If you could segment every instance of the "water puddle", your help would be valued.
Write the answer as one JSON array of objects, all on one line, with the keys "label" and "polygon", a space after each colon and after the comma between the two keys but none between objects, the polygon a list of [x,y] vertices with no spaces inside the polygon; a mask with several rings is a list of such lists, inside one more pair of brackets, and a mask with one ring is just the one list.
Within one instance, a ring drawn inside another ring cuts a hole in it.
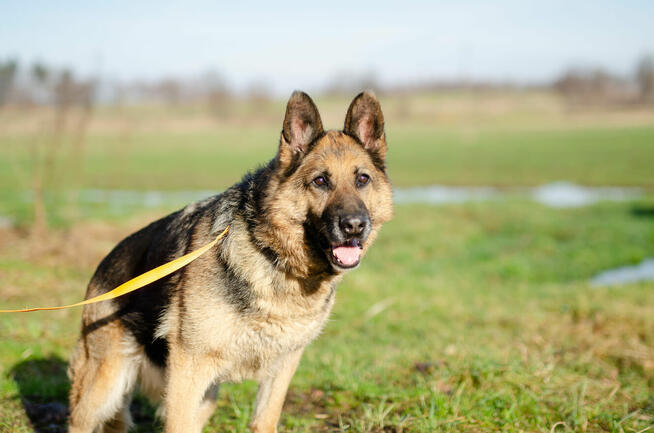
[{"label": "water puddle", "polygon": [[164,191],[150,190],[146,191],[128,190],[85,189],[80,191],[79,197],[79,201],[83,203],[94,204],[108,204],[114,206],[139,206],[151,208],[166,206],[180,206],[209,197],[218,193],[220,191],[200,190]]},{"label": "water puddle", "polygon": [[394,189],[394,203],[399,204],[410,204],[414,203],[421,204],[430,204],[435,205],[439,204],[462,203],[472,201],[484,201],[500,197],[502,195],[500,191],[491,187],[461,187],[437,185],[425,187],[397,188]]},{"label": "water puddle", "polygon": [[532,188],[511,187],[502,189],[491,187],[457,187],[437,185],[425,187],[399,188],[395,189],[394,200],[396,204],[417,203],[437,205],[438,204],[459,203],[475,201],[500,200],[510,198],[526,198],[547,206],[560,208],[579,207],[590,205],[602,201],[627,201],[637,199],[643,196],[643,189],[632,187],[586,187],[567,182],[555,182]]},{"label": "water puddle", "polygon": [[[603,201],[627,201],[644,197],[643,189],[634,187],[586,187],[567,182],[556,182],[536,187],[515,187],[499,188],[487,186],[455,186],[437,185],[418,187],[394,188],[394,201],[396,205],[414,204],[443,205],[496,200],[517,199],[531,200],[550,207],[565,208],[586,206]],[[180,206],[215,195],[220,191],[202,190],[162,191],[158,190],[141,191],[135,190],[84,189],[79,192],[78,199],[81,204],[105,204],[114,209],[141,207],[150,208]],[[26,192],[25,201],[32,201],[32,195]]]},{"label": "water puddle", "polygon": [[591,285],[596,287],[603,286],[611,286],[642,282],[645,281],[654,281],[654,258],[650,258],[642,261],[640,264],[631,266],[625,266],[602,272],[591,279]]},{"label": "water puddle", "polygon": [[640,188],[612,187],[586,187],[566,182],[556,182],[534,188],[531,195],[534,200],[542,204],[553,207],[576,207],[585,206],[602,201],[627,201],[636,199],[642,196],[643,192]]}]

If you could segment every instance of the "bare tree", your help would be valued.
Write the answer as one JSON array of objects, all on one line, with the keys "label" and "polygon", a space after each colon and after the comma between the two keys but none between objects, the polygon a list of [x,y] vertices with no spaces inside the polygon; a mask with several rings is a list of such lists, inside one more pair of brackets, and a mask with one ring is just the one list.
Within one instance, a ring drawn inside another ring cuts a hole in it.
[{"label": "bare tree", "polygon": [[248,105],[250,106],[252,115],[257,118],[261,118],[264,117],[271,99],[271,93],[269,87],[262,81],[256,81],[249,84],[246,92]]},{"label": "bare tree", "polygon": [[[46,131],[39,131],[33,140],[30,147],[31,161],[31,175],[33,199],[33,213],[34,217],[33,226],[33,232],[38,238],[47,228],[47,215],[45,203],[43,158],[44,148],[43,138],[41,135]],[[50,72],[46,66],[37,62],[32,67],[30,73],[33,82],[37,93],[45,94],[48,90],[48,81],[50,76]]]},{"label": "bare tree", "polygon": [[18,66],[17,62],[14,60],[7,60],[9,61],[0,62],[0,107],[6,103],[13,85],[15,78]]},{"label": "bare tree", "polygon": [[219,74],[215,72],[207,72],[201,79],[201,93],[205,94],[210,113],[219,118],[223,118],[228,117],[233,100],[233,97],[225,79]]},{"label": "bare tree", "polygon": [[48,222],[45,200],[46,190],[58,193],[65,187],[69,188],[68,200],[69,210],[76,196],[73,190],[80,187],[85,149],[87,128],[90,120],[94,103],[95,85],[93,80],[83,81],[77,80],[69,69],[57,74],[44,65],[35,63],[30,71],[32,82],[40,96],[36,96],[36,101],[53,103],[45,106],[51,107],[52,121],[46,123],[42,131],[35,138],[30,148],[32,171],[32,182],[34,214],[33,231],[37,235],[47,230]]},{"label": "bare tree", "polygon": [[554,82],[553,87],[558,92],[570,103],[574,105],[603,104],[611,102],[617,102],[624,101],[626,93],[622,81],[608,72],[599,68],[594,69],[571,69],[567,71],[558,79]]},{"label": "bare tree", "polygon": [[647,56],[644,56],[638,63],[636,71],[636,79],[638,84],[641,100],[645,102],[654,102],[654,55]]},{"label": "bare tree", "polygon": [[155,86],[154,90],[157,96],[158,96],[165,102],[171,105],[178,105],[182,98],[182,87],[180,83],[175,79],[170,78],[163,80]]}]

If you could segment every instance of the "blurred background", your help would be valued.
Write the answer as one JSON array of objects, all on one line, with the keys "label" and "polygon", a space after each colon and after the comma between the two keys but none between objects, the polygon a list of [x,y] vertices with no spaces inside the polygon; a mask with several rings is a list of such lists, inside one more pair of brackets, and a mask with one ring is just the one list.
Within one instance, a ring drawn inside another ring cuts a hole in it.
[{"label": "blurred background", "polygon": [[[389,146],[388,167],[395,189],[396,214],[361,269],[346,277],[332,324],[308,352],[290,395],[284,431],[647,431],[654,421],[654,260],[654,3],[648,1],[450,2],[246,2],[226,6],[216,2],[4,2],[0,4],[0,299],[5,307],[77,301],[95,266],[117,241],[144,224],[190,202],[220,192],[275,155],[287,98],[295,88],[308,92],[318,104],[326,128],[341,128],[349,102],[360,90],[374,89],[384,109]],[[0,425],[11,431],[64,431],[68,382],[63,373],[81,312],[76,311],[0,317],[0,337],[8,343],[0,351]],[[254,387],[229,387],[211,424],[222,431],[244,431]],[[137,431],[150,431],[154,422],[147,402],[136,400]]]},{"label": "blurred background", "polygon": [[[234,182],[242,172],[270,158],[274,154],[286,99],[295,88],[307,91],[317,100],[328,128],[341,128],[348,102],[362,89],[374,89],[383,103],[391,149],[388,166],[397,187],[440,185],[522,187],[565,181],[581,185],[653,187],[651,131],[654,99],[654,31],[650,23],[654,6],[647,2],[551,3],[503,2],[497,6],[475,1],[452,5],[436,2],[409,2],[402,8],[382,3],[312,5],[296,2],[280,5],[252,2],[228,8],[207,1],[184,5],[167,2],[119,2],[106,5],[72,2],[62,5],[39,1],[31,8],[10,0],[0,6],[5,21],[0,31],[0,181],[3,197],[0,209],[4,224],[33,224],[39,228],[72,222],[76,218],[127,210],[132,204],[149,205],[173,198],[181,205],[189,197],[159,196],[157,190],[220,191]],[[559,184],[559,193],[583,193]],[[148,190],[151,194],[140,198],[136,192]]]},{"label": "blurred background", "polygon": [[[209,2],[184,5],[167,2],[119,2],[104,6],[72,1],[64,6],[42,1],[29,8],[11,0],[0,6],[0,13],[7,18],[0,31],[0,130],[3,154],[0,179],[4,196],[0,210],[6,224],[34,224],[39,228],[87,215],[107,203],[113,213],[137,200],[146,205],[171,198],[156,196],[158,190],[218,191],[232,184],[242,172],[273,156],[286,99],[295,88],[307,91],[318,101],[327,127],[340,129],[348,103],[361,89],[374,89],[383,102],[391,148],[389,166],[396,187],[454,185],[520,187],[563,181],[584,185],[653,187],[651,137],[642,134],[652,123],[654,96],[654,30],[650,24],[654,6],[646,2],[584,4],[503,2],[500,6],[476,2],[453,5],[431,2],[410,2],[400,10],[391,4],[338,4],[309,6],[300,2],[278,5],[254,2],[228,8]],[[142,198],[130,193],[145,190],[154,192]]]}]

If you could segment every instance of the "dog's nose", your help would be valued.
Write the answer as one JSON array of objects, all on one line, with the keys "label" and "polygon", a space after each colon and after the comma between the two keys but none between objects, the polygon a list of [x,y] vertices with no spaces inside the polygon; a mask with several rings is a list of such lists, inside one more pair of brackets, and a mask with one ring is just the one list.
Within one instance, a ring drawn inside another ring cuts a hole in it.
[{"label": "dog's nose", "polygon": [[364,231],[366,227],[366,220],[360,216],[355,215],[351,216],[342,217],[340,221],[340,226],[342,231],[348,236],[360,236]]}]

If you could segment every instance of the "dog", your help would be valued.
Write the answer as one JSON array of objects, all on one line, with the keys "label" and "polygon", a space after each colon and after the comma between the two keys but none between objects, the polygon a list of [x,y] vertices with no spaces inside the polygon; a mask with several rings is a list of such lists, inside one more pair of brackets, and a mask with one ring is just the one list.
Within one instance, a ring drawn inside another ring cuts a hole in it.
[{"label": "dog", "polygon": [[129,403],[137,382],[143,394],[161,403],[166,433],[199,433],[214,410],[219,383],[253,379],[260,382],[250,427],[253,432],[275,432],[287,390],[305,347],[322,331],[334,303],[335,289],[345,271],[357,267],[381,228],[392,216],[392,191],[385,164],[387,148],[381,106],[372,91],[356,95],[347,112],[343,131],[324,131],[318,108],[307,94],[296,90],[288,101],[277,154],[271,161],[219,195],[189,205],[149,225],[124,239],[101,261],[88,286],[86,299],[97,296],[140,274],[202,246],[229,226],[229,234],[214,248],[184,268],[137,291],[113,300],[84,306],[81,335],[67,370],[71,379],[69,433],[126,432],[130,425]]}]

